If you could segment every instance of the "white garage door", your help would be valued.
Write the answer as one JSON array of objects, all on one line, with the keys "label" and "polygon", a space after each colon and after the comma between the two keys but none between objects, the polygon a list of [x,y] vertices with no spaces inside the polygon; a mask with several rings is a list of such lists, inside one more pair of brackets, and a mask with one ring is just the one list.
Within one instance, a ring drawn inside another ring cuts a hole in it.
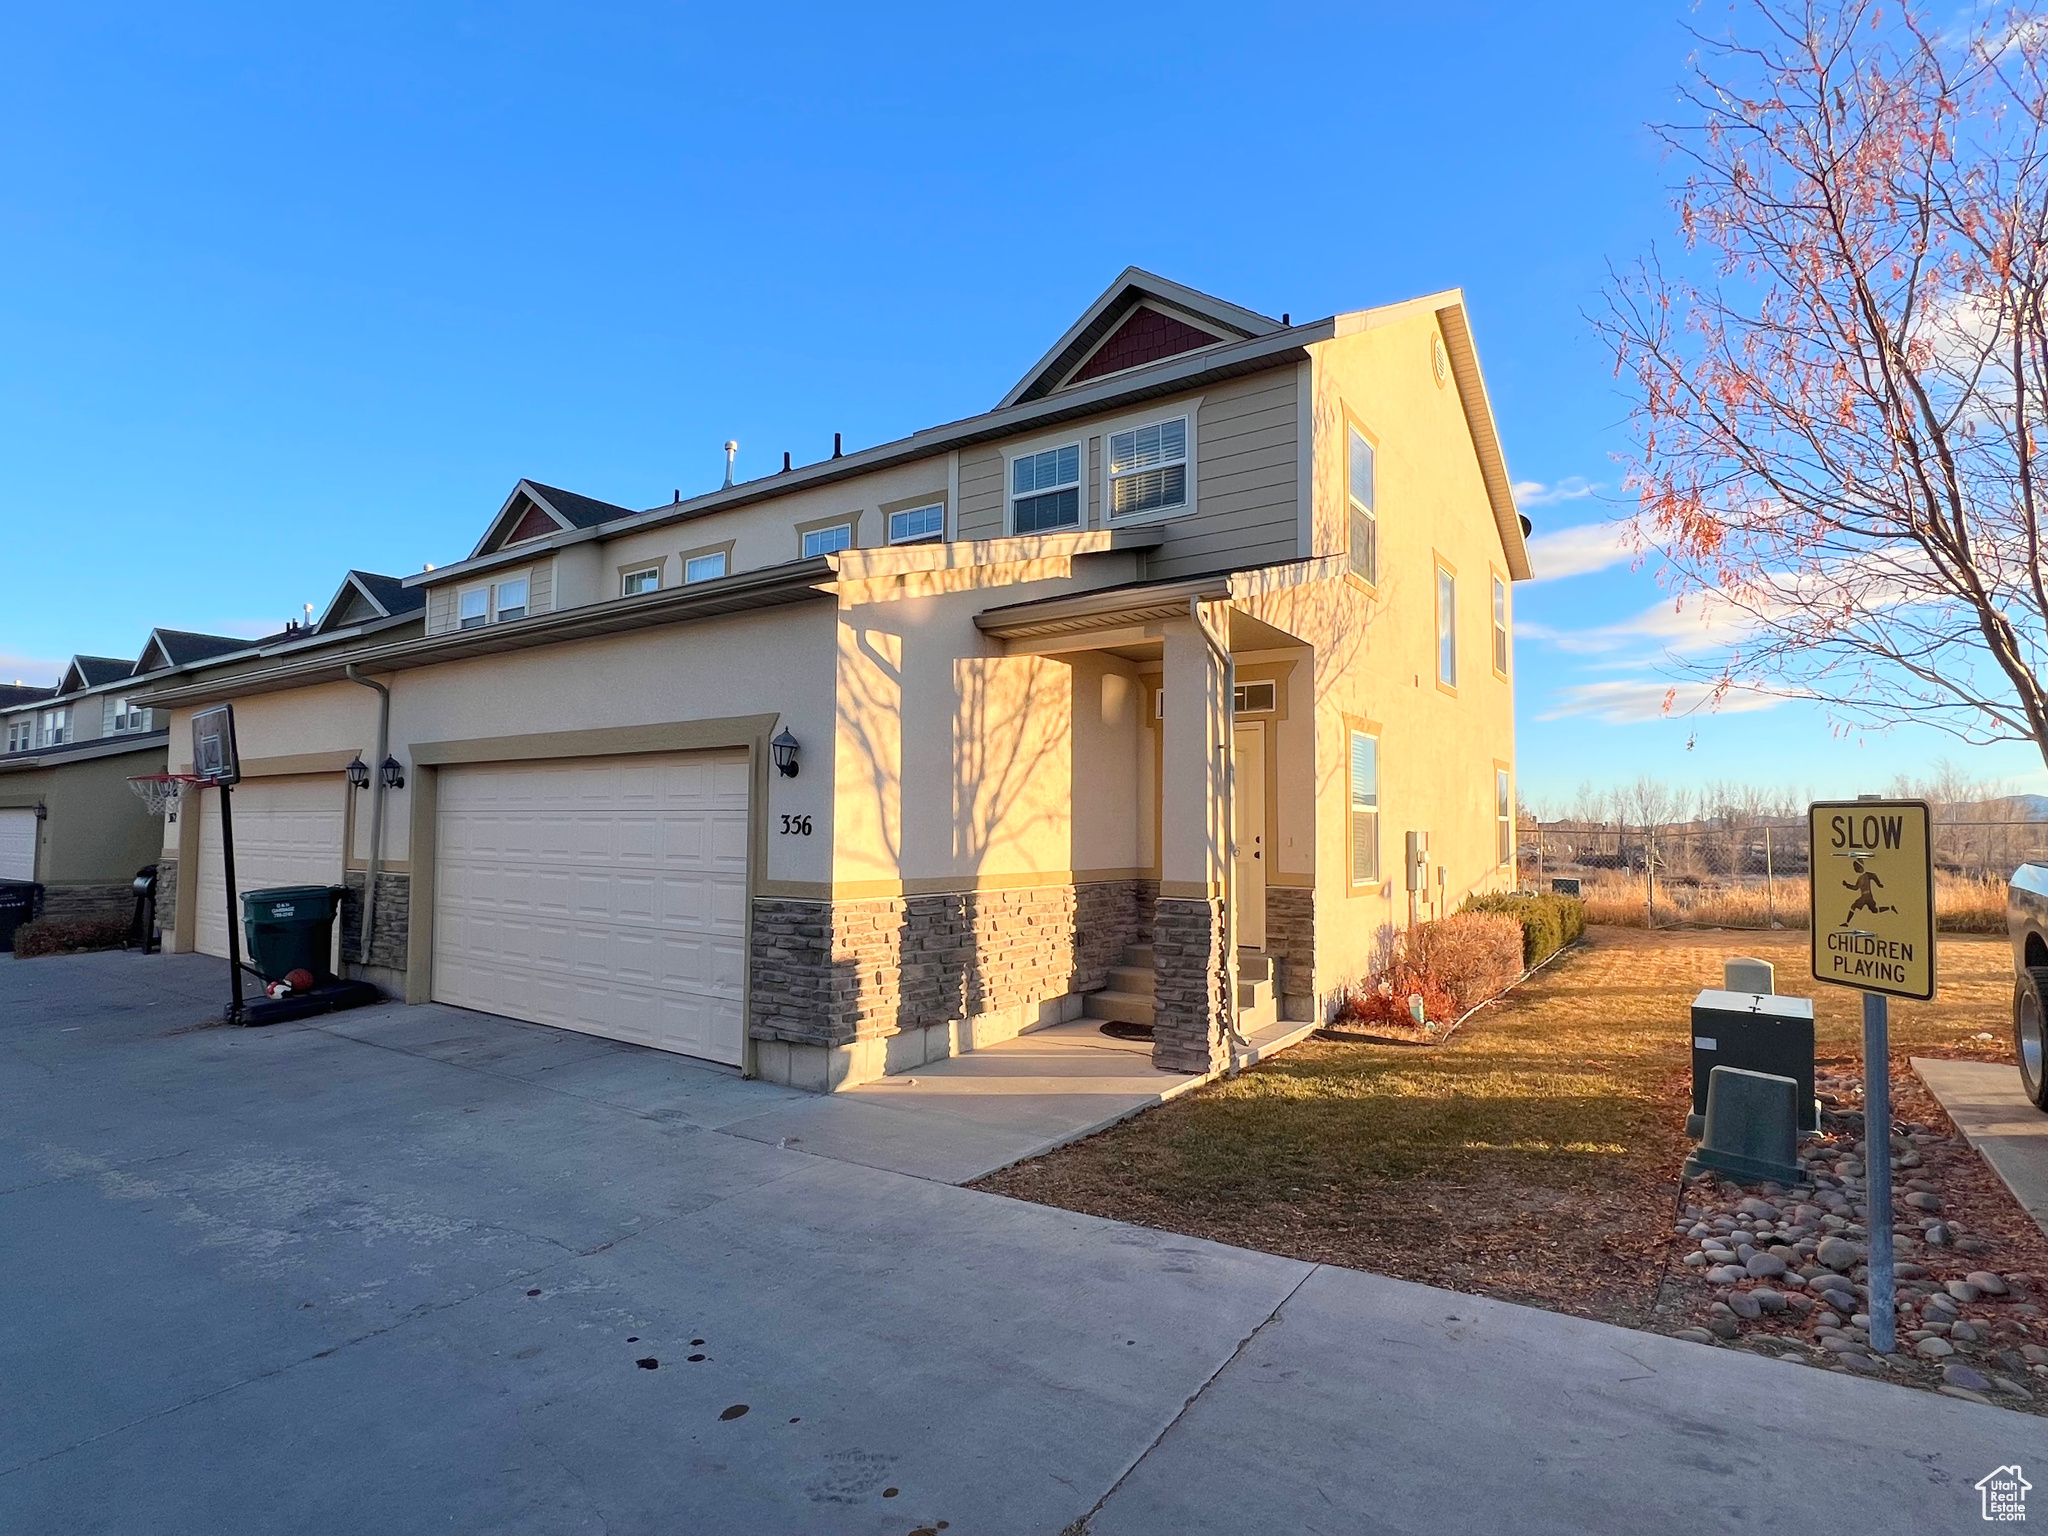
[{"label": "white garage door", "polygon": [[441,771],[437,815],[432,996],[439,1001],[729,1063],[741,1062],[748,849],[748,766],[746,754],[720,752],[453,767]]},{"label": "white garage door", "polygon": [[38,822],[34,808],[0,808],[0,879],[32,881],[35,875]]},{"label": "white garage door", "polygon": [[[238,895],[247,891],[285,885],[342,883],[346,780],[339,774],[315,776],[269,777],[246,780],[231,791]],[[220,797],[216,789],[195,787],[188,792],[200,801],[200,846],[194,939],[200,952],[223,957],[227,956],[227,914],[221,856]]]}]

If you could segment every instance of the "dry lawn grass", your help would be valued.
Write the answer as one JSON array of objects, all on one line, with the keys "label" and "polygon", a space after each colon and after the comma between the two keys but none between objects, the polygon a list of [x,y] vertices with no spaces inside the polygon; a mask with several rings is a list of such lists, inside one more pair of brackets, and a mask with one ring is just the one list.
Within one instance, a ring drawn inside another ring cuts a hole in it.
[{"label": "dry lawn grass", "polygon": [[[1861,1046],[1858,996],[1807,982],[1805,934],[1603,929],[1498,1004],[1481,1011],[1445,1046],[1426,1048],[1311,1041],[1232,1080],[1216,1083],[1086,1141],[992,1176],[977,1186],[1025,1199],[1311,1260],[1329,1262],[1640,1326],[1652,1319],[1670,1248],[1690,1078],[1688,1003],[1701,986],[1718,985],[1725,957],[1753,953],[1776,963],[1784,990],[1817,996],[1819,1056],[1853,1062]],[[1893,1005],[1894,1072],[1905,1074],[1908,1053],[2009,1059],[2009,952],[2002,941],[1957,937],[1940,946],[1941,994],[1934,1003]]]},{"label": "dry lawn grass", "polygon": [[[1805,929],[1810,899],[1806,877],[1779,877],[1772,894],[1761,883],[1723,884],[1706,879],[1694,886],[1660,877],[1655,896],[1659,924],[1767,930],[1773,921],[1787,929]],[[2006,882],[1936,873],[1936,924],[1943,934],[2005,934],[2007,889]],[[1644,876],[1607,872],[1581,878],[1588,923],[1637,927],[1646,925]]]}]

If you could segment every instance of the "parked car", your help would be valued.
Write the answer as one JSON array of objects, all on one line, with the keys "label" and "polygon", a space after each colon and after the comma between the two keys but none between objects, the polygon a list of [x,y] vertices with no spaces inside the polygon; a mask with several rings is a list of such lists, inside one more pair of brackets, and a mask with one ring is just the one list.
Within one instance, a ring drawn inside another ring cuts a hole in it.
[{"label": "parked car", "polygon": [[2015,982],[2013,1009],[2015,1046],[2024,1091],[2034,1104],[2048,1112],[2048,1069],[2044,1069],[2044,1055],[2048,1049],[2048,978],[2048,866],[2025,864],[2018,867],[2009,883],[2008,926],[2014,954]]}]

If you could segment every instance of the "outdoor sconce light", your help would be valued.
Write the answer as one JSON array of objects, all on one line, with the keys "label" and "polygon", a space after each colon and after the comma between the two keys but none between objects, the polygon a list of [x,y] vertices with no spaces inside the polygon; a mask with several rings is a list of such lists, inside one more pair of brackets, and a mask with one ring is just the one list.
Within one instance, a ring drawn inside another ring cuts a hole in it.
[{"label": "outdoor sconce light", "polygon": [[358,754],[346,767],[345,771],[348,781],[353,789],[360,790],[366,788],[370,781],[370,770]]},{"label": "outdoor sconce light", "polygon": [[388,756],[381,766],[381,782],[387,789],[402,789],[406,785],[401,764],[394,757]]},{"label": "outdoor sconce light", "polygon": [[775,768],[785,777],[797,777],[799,770],[798,756],[800,744],[787,727],[769,743]]}]

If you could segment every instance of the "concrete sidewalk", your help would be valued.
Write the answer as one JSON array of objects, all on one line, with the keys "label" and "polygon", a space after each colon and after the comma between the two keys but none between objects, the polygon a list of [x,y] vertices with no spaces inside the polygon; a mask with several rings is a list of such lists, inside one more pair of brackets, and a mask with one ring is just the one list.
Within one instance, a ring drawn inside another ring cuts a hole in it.
[{"label": "concrete sidewalk", "polygon": [[2048,1233],[2048,1116],[2023,1094],[2017,1068],[2012,1065],[1931,1058],[1911,1058],[1912,1067],[1968,1141],[1983,1155],[2027,1212]]},{"label": "concrete sidewalk", "polygon": [[1950,1532],[1980,1527],[1973,1482],[1999,1465],[2039,1458],[2038,1418],[1027,1204],[726,1131],[798,1097],[676,1058],[448,1009],[389,1007],[265,1030],[190,1029],[215,988],[177,961],[113,955],[0,963],[0,1498],[0,1529],[39,1532],[906,1532],[1217,1531]]}]

